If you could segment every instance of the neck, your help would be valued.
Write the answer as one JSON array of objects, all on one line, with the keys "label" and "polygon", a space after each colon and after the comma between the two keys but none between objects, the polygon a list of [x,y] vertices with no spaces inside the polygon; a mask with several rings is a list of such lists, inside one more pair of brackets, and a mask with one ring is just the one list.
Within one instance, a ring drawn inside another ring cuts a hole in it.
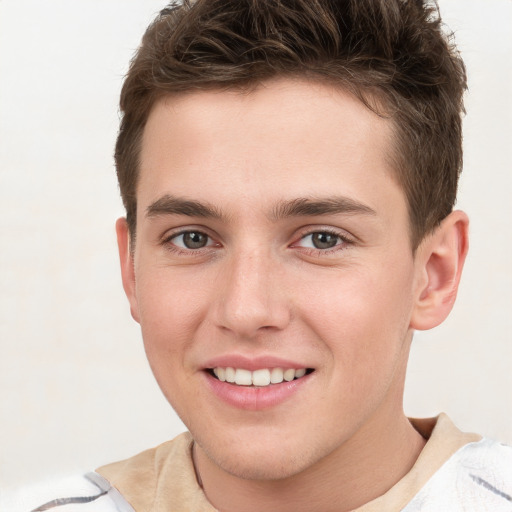
[{"label": "neck", "polygon": [[299,474],[279,480],[247,480],[225,472],[211,461],[198,446],[195,450],[195,463],[206,497],[221,512],[255,512],[267,507],[274,512],[301,511],[343,512],[353,510],[383,494],[408,473],[418,457],[425,443],[424,439],[412,426],[404,414],[376,411],[376,416],[368,422],[349,440],[323,459]]}]

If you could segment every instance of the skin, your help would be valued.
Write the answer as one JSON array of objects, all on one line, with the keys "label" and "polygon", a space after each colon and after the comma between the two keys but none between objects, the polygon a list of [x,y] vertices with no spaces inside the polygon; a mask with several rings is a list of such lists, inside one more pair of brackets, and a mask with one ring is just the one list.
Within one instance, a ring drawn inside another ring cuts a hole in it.
[{"label": "skin", "polygon": [[[138,189],[137,238],[132,251],[125,219],[117,222],[123,281],[134,319],[140,323],[148,359],[159,385],[195,439],[194,461],[207,497],[218,510],[247,512],[268,506],[275,511],[351,510],[382,494],[409,471],[425,442],[403,415],[402,399],[407,359],[414,329],[429,329],[444,320],[453,304],[467,247],[467,217],[455,211],[414,252],[411,247],[406,200],[389,164],[393,133],[391,121],[379,118],[351,96],[324,84],[276,79],[248,93],[233,91],[196,92],[163,99],[153,107],[144,133]],[[207,384],[206,362],[227,354],[247,357],[272,356],[293,360],[314,371],[297,391],[277,405],[259,410],[244,410],[220,400]],[[324,204],[308,214],[289,207],[297,199]],[[183,233],[200,233],[205,247],[188,248]],[[196,207],[185,212],[182,201],[169,201],[170,196],[208,206],[207,215]],[[315,233],[323,233],[334,247],[315,247]],[[337,207],[328,212],[324,203],[335,199]]]}]

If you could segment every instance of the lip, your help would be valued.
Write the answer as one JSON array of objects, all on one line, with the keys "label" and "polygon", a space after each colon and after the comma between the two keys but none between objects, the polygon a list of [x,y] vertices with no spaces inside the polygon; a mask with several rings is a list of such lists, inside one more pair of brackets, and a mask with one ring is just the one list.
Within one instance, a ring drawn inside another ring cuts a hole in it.
[{"label": "lip", "polygon": [[207,387],[217,398],[235,408],[250,411],[257,411],[272,408],[296,396],[311,379],[316,372],[313,372],[293,381],[270,385],[265,387],[239,386],[226,382],[222,382],[212,375],[209,370],[218,367],[224,368],[228,367],[245,369],[251,371],[276,368],[290,369],[315,368],[310,364],[271,355],[262,354],[249,356],[242,354],[231,353],[217,356],[205,361],[201,368]]},{"label": "lip", "polygon": [[252,371],[266,368],[270,369],[275,368],[291,369],[312,368],[309,365],[286,359],[268,355],[264,355],[252,357],[248,357],[240,354],[232,354],[215,357],[209,360],[204,364],[203,368],[206,370],[220,367],[227,368],[225,367],[240,368]]},{"label": "lip", "polygon": [[299,379],[293,381],[261,387],[238,386],[225,382],[220,381],[205,371],[204,376],[211,391],[221,400],[236,408],[245,410],[254,411],[271,408],[279,405],[297,394],[304,385],[308,383],[313,374],[306,375]]}]

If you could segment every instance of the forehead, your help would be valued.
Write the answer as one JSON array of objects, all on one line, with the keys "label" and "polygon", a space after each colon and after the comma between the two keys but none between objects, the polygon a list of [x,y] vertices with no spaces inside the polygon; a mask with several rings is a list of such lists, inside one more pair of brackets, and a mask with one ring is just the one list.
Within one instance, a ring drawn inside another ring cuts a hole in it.
[{"label": "forehead", "polygon": [[165,97],[155,105],[148,119],[143,138],[138,193],[138,203],[142,209],[165,193],[181,196],[206,196],[209,200],[214,191],[218,200],[226,206],[237,201],[263,202],[306,196],[325,196],[329,188],[332,194],[357,195],[362,184],[370,191],[385,196],[388,191],[381,185],[388,182],[395,187],[389,156],[392,136],[390,121],[379,117],[348,93],[327,84],[284,79],[265,83],[249,91],[203,91]]}]

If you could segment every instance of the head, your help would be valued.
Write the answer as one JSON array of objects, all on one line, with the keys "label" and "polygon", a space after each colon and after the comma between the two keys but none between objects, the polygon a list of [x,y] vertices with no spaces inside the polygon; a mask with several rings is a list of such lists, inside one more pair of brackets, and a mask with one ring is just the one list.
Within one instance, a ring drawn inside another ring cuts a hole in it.
[{"label": "head", "polygon": [[351,94],[380,115],[391,120],[393,127],[393,138],[390,151],[395,177],[406,197],[409,211],[412,249],[453,210],[462,162],[461,114],[463,110],[462,96],[466,86],[464,65],[450,39],[443,31],[436,4],[432,1],[372,0],[314,0],[266,1],[186,0],[171,5],[163,10],[147,31],[130,67],[121,95],[122,120],[115,153],[118,178],[132,238],[136,232],[136,212],[141,143],[145,125],[154,104],[163,96],[203,90],[249,90],[268,80],[278,77],[296,77],[331,84]]},{"label": "head", "polygon": [[461,62],[441,32],[435,10],[415,1],[252,1],[201,0],[165,10],[147,32],[126,78],[121,101],[123,116],[116,152],[118,174],[128,218],[117,223],[124,286],[135,318],[141,325],[147,355],[161,389],[192,433],[206,461],[233,475],[254,479],[279,479],[299,473],[335,453],[352,453],[362,447],[375,455],[383,431],[393,432],[399,419],[407,358],[413,330],[430,328],[444,320],[453,303],[467,246],[465,215],[452,211],[460,162],[460,116],[464,74]]}]

